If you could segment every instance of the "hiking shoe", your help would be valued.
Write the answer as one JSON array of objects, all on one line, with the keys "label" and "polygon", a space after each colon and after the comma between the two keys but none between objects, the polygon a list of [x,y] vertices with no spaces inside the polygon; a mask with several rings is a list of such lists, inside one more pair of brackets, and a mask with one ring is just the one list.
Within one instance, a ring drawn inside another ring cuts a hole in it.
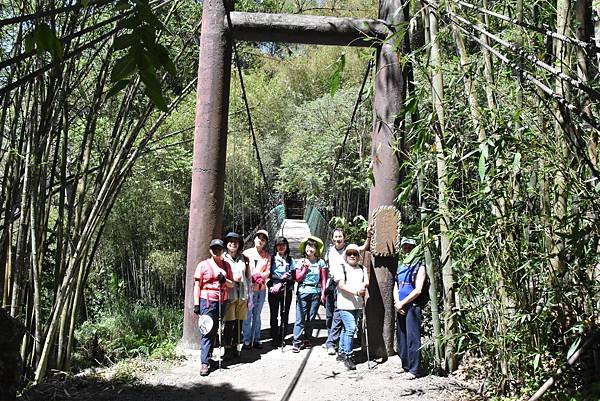
[{"label": "hiking shoe", "polygon": [[356,370],[356,365],[355,363],[351,357],[347,357],[344,361],[344,363],[345,367],[349,370]]},{"label": "hiking shoe", "polygon": [[330,355],[335,355],[336,353],[336,352],[335,348],[331,347],[328,347],[327,350],[327,354]]},{"label": "hiking shoe", "polygon": [[223,357],[223,361],[230,361],[238,357],[238,353],[237,349],[233,348],[229,348],[231,349],[226,349],[224,354]]},{"label": "hiking shoe", "polygon": [[336,361],[341,362],[346,360],[346,357],[344,355],[340,354],[338,354],[337,358],[336,356]]},{"label": "hiking shoe", "polygon": [[310,349],[312,347],[312,343],[308,340],[305,340],[302,345],[302,348],[306,349]]},{"label": "hiking shoe", "polygon": [[201,376],[208,376],[210,367],[209,368],[209,364],[201,364],[200,373]]},{"label": "hiking shoe", "polygon": [[248,350],[252,349],[251,345],[249,344],[244,343],[242,347],[243,350]]},{"label": "hiking shoe", "polygon": [[263,345],[259,342],[254,342],[253,347],[253,348],[258,349],[262,349],[263,347]]},{"label": "hiking shoe", "polygon": [[297,344],[293,345],[292,350],[293,353],[298,353],[300,352],[300,348],[299,345],[295,345]]}]

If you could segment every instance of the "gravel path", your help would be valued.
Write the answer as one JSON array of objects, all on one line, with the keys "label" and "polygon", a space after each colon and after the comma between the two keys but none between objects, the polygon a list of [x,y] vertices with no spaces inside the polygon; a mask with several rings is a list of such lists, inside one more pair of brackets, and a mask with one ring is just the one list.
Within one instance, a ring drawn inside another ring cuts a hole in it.
[{"label": "gravel path", "polygon": [[[282,352],[280,348],[274,348],[265,340],[263,349],[246,351],[242,354],[241,359],[222,364],[222,370],[214,369],[207,378],[199,375],[199,351],[185,350],[181,360],[173,362],[149,361],[139,361],[139,367],[132,366],[125,382],[119,369],[106,369],[65,381],[52,381],[26,391],[20,400],[24,401],[59,400],[180,401],[307,401],[337,401],[354,400],[381,401],[401,398],[407,401],[476,400],[472,390],[458,380],[435,376],[427,376],[413,380],[404,380],[400,374],[396,356],[384,363],[371,362],[369,370],[364,355],[357,351],[357,371],[349,371],[320,345],[294,354],[288,344]],[[324,342],[324,329],[316,334]]]}]

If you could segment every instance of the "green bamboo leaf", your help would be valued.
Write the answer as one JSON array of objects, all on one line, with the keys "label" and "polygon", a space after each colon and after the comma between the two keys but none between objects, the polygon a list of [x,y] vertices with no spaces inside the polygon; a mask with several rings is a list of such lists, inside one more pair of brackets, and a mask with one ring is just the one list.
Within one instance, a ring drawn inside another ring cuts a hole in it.
[{"label": "green bamboo leaf", "polygon": [[141,17],[136,14],[130,17],[129,17],[122,20],[117,23],[117,28],[121,28],[134,29],[141,25],[143,21]]},{"label": "green bamboo leaf", "polygon": [[136,68],[136,61],[132,55],[129,53],[117,60],[114,65],[111,72],[111,82],[117,82],[127,78],[135,72]]},{"label": "green bamboo leaf", "polygon": [[27,33],[24,38],[25,47],[25,51],[28,52],[35,50],[36,44],[35,46],[35,41],[34,32],[32,31],[28,33]]},{"label": "green bamboo leaf", "polygon": [[513,170],[514,174],[517,174],[519,172],[520,168],[521,153],[520,152],[516,152],[518,153],[515,153],[513,163]]},{"label": "green bamboo leaf", "polygon": [[167,31],[166,27],[162,23],[162,22],[158,20],[148,3],[140,1],[136,1],[136,8],[141,16],[148,24],[152,25],[159,30]]},{"label": "green bamboo leaf", "polygon": [[155,105],[158,108],[163,111],[166,111],[168,107],[165,99],[163,95],[160,83],[154,71],[150,69],[140,71],[140,77],[145,86],[145,93]]},{"label": "green bamboo leaf", "polygon": [[123,11],[127,10],[131,8],[131,3],[130,5],[128,1],[119,1],[115,6],[113,9],[113,11],[117,12],[119,11]]},{"label": "green bamboo leaf", "polygon": [[341,79],[341,75],[345,67],[345,54],[342,54],[336,61],[334,68],[335,68],[330,78],[330,85],[331,89],[330,93],[332,98],[338,90],[340,85]]},{"label": "green bamboo leaf", "polygon": [[138,28],[137,30],[144,44],[148,50],[152,51],[156,44],[156,27],[146,24]]},{"label": "green bamboo leaf", "polygon": [[479,157],[478,170],[481,182],[485,182],[486,168],[486,159],[484,153],[482,152]]},{"label": "green bamboo leaf", "polygon": [[134,58],[138,68],[141,71],[146,70],[153,64],[149,52],[144,49],[140,44],[136,42],[131,46],[131,52]]},{"label": "green bamboo leaf", "polygon": [[107,99],[112,97],[115,95],[127,86],[130,81],[128,80],[123,80],[116,82],[107,93],[106,96]]},{"label": "green bamboo leaf", "polygon": [[42,23],[26,36],[25,41],[26,50],[30,51],[35,49],[40,55],[48,51],[54,60],[61,59],[64,53],[64,50],[60,41],[56,35],[55,31],[46,24]]},{"label": "green bamboo leaf", "polygon": [[567,359],[570,359],[577,350],[579,347],[581,340],[581,338],[578,338],[571,346],[567,354]]},{"label": "green bamboo leaf", "polygon": [[133,34],[129,33],[118,36],[114,41],[113,44],[113,49],[116,50],[120,50],[131,47],[135,40],[136,40],[136,36]]},{"label": "green bamboo leaf", "polygon": [[175,65],[171,59],[169,55],[168,51],[163,45],[157,44],[155,48],[157,56],[161,66],[162,66],[173,76],[177,74]]}]

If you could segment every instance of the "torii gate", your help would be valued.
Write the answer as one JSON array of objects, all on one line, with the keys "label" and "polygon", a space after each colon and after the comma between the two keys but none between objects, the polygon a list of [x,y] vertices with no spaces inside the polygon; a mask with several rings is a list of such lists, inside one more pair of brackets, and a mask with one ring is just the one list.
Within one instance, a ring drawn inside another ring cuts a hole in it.
[{"label": "torii gate", "polygon": [[[224,200],[224,187],[232,49],[232,40],[239,40],[349,46],[372,46],[374,42],[363,39],[378,38],[374,106],[374,119],[372,137],[372,155],[375,184],[370,191],[370,211],[381,205],[392,205],[398,194],[396,188],[399,181],[399,158],[392,148],[399,122],[398,116],[403,106],[406,91],[404,75],[398,56],[398,37],[393,37],[393,27],[406,21],[402,0],[379,0],[379,20],[281,14],[247,13],[233,12],[228,0],[204,0],[203,7],[198,78],[187,258],[183,342],[185,347],[197,349],[199,345],[199,335],[193,310],[193,277],[197,263],[209,256],[208,245],[211,239],[221,237]],[[375,258],[375,282],[370,291],[380,290],[370,297],[379,301],[379,319],[369,319],[369,337],[372,355],[385,358],[393,353],[393,321],[395,313],[390,298],[393,287],[392,271],[397,267],[395,258]],[[232,28],[230,33],[225,6],[229,7]]]}]

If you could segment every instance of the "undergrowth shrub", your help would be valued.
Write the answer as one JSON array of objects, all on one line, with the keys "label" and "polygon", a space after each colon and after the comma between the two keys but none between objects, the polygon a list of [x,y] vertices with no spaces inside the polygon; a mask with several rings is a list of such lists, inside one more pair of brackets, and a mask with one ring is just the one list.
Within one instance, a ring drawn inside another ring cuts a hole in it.
[{"label": "undergrowth shrub", "polygon": [[82,324],[75,334],[77,340],[74,358],[74,366],[81,369],[86,367],[102,365],[110,365],[127,358],[140,357],[156,359],[170,359],[175,357],[175,347],[182,334],[182,310],[164,307],[158,307],[124,303],[113,308],[109,308],[95,319],[86,321]]}]

